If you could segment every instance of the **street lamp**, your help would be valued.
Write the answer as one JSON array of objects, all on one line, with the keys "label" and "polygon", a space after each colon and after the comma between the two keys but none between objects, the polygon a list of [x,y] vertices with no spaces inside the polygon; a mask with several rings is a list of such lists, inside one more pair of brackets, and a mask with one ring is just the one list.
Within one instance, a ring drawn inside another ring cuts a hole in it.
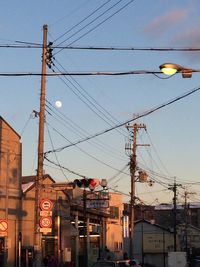
[{"label": "street lamp", "polygon": [[177,73],[177,72],[182,73],[182,77],[185,78],[190,78],[192,77],[192,73],[195,72],[200,72],[200,70],[188,68],[186,68],[180,65],[172,63],[165,63],[159,66],[159,67],[162,72],[167,75],[173,75]]}]

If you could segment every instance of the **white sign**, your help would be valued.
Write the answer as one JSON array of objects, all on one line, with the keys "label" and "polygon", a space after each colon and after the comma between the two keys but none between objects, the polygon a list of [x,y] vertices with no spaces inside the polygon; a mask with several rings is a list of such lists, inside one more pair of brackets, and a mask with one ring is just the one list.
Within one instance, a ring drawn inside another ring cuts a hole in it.
[{"label": "white sign", "polygon": [[40,220],[40,226],[43,228],[50,228],[52,225],[52,221],[51,217],[41,217]]},{"label": "white sign", "polygon": [[41,211],[40,212],[40,216],[45,217],[52,216],[52,211],[47,211],[43,210]]},{"label": "white sign", "polygon": [[65,248],[64,249],[64,261],[67,262],[71,262],[71,248],[69,247]]},{"label": "white sign", "polygon": [[45,233],[52,232],[52,228],[40,228],[40,232],[41,232]]},{"label": "white sign", "polygon": [[52,210],[53,206],[53,204],[51,200],[47,199],[42,199],[44,200],[41,200],[40,204],[40,208],[45,211],[49,211]]},{"label": "white sign", "polygon": [[96,208],[94,209],[103,208],[108,208],[109,206],[109,201],[107,200],[96,199],[98,200],[93,199],[95,200],[87,200],[86,207],[89,208]]}]

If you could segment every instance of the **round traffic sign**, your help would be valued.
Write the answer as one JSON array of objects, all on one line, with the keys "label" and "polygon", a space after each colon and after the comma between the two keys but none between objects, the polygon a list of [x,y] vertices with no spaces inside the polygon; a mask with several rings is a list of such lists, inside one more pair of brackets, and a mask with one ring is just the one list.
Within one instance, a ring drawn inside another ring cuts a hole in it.
[{"label": "round traffic sign", "polygon": [[40,226],[43,228],[50,228],[52,225],[52,221],[51,217],[41,217],[40,220]]},{"label": "round traffic sign", "polygon": [[0,231],[2,232],[6,232],[8,229],[8,222],[5,220],[0,220]]},{"label": "round traffic sign", "polygon": [[40,208],[43,210],[47,211],[51,211],[53,207],[53,204],[51,200],[47,199],[42,199],[44,200],[41,200],[40,204]]}]

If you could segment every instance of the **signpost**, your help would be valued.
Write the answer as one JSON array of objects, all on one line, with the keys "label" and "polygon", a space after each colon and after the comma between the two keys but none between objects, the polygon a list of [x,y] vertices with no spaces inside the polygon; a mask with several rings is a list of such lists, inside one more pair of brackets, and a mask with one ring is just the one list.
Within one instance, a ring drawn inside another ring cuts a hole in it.
[{"label": "signpost", "polygon": [[46,234],[50,232],[52,232],[52,212],[53,204],[51,200],[49,199],[44,199],[40,201],[40,209],[41,207],[40,216],[40,232]]}]

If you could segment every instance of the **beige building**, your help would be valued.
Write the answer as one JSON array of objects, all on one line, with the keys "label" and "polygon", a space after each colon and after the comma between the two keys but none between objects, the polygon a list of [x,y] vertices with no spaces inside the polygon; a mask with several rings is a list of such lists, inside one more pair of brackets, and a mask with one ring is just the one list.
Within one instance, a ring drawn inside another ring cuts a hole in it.
[{"label": "beige building", "polygon": [[[48,255],[54,255],[61,262],[67,263],[68,262],[74,261],[77,267],[82,267],[87,252],[87,261],[89,266],[99,258],[100,252],[105,246],[106,220],[108,216],[108,211],[93,207],[91,208],[87,206],[92,203],[89,200],[90,196],[94,196],[96,194],[87,190],[86,195],[86,205],[84,209],[83,194],[84,190],[79,188],[70,188],[69,184],[57,184],[49,175],[45,175],[41,185],[40,198],[42,203],[45,200],[49,200],[53,203],[52,212],[52,221],[51,232],[41,232],[41,244],[42,258]],[[22,184],[23,191],[22,206],[23,215],[22,220],[22,263],[27,266],[33,262],[34,252],[35,248],[34,243],[35,224],[34,220],[35,208],[35,176],[29,176],[27,177],[23,177]],[[86,226],[86,235],[84,235],[84,221]],[[66,190],[62,189],[66,186]],[[45,230],[45,228],[40,230]]]},{"label": "beige building", "polygon": [[44,178],[40,186],[40,207],[39,226],[35,221],[35,176],[31,176],[23,177],[22,182],[23,193],[22,202],[22,250],[22,263],[27,266],[33,262],[35,246],[35,232],[40,231],[40,241],[42,256],[43,258],[48,255],[54,255],[60,261],[72,261],[69,258],[71,250],[71,235],[72,233],[70,227],[71,226],[70,219],[70,203],[68,195],[65,191],[55,186],[55,181],[48,175],[44,175]]},{"label": "beige building", "polygon": [[18,257],[18,246],[19,242],[18,237],[21,230],[21,167],[22,147],[21,149],[20,135],[0,116],[0,155],[1,153],[0,162],[0,266],[14,267]]},{"label": "beige building", "polygon": [[[20,142],[20,135],[0,116],[0,151],[1,155],[0,162],[0,267],[13,267],[18,266],[21,257],[22,262],[22,266],[32,266],[34,256],[34,251],[38,249],[38,244],[35,242],[36,232],[39,232],[42,258],[48,255],[55,255],[60,261],[65,262],[76,261],[76,267],[81,267],[84,259],[85,252],[87,251],[87,260],[89,266],[100,257],[104,254],[106,246],[118,258],[122,258],[123,249],[122,240],[122,212],[123,208],[122,195],[114,193],[110,193],[110,198],[108,201],[108,194],[104,192],[103,194],[87,190],[86,200],[84,208],[83,194],[84,190],[76,187],[76,189],[60,186],[48,175],[44,175],[42,182],[40,184],[40,192],[39,197],[40,206],[38,210],[39,219],[37,224],[35,220],[36,207],[35,196],[35,176],[30,176],[22,177],[22,146]],[[53,203],[48,208],[47,213],[44,209],[44,203]],[[84,234],[84,224],[85,222],[87,235]],[[99,201],[98,199],[102,197],[106,199]],[[109,206],[104,204],[109,201]]]},{"label": "beige building", "polygon": [[117,259],[122,259],[123,257],[123,223],[122,219],[123,215],[123,199],[122,194],[116,193],[109,193],[110,197],[109,206],[110,214],[106,224],[106,243],[107,247],[113,254]]}]

